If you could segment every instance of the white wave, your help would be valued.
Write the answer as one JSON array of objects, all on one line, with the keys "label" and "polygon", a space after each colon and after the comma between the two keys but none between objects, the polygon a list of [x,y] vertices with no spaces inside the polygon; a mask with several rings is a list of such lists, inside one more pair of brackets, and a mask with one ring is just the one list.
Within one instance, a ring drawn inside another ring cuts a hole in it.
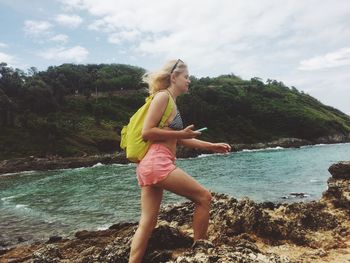
[{"label": "white wave", "polygon": [[328,146],[343,145],[349,145],[350,143],[333,143],[325,144],[321,143],[321,144],[310,145],[306,145],[299,147],[301,148],[316,147],[323,147]]},{"label": "white wave", "polygon": [[336,145],[334,144],[316,144],[312,145],[304,145],[299,148],[305,148],[320,147],[332,145]]},{"label": "white wave", "polygon": [[106,224],[98,227],[97,228],[98,231],[104,230],[107,230],[109,227],[110,226]]},{"label": "white wave", "polygon": [[317,144],[313,145],[317,147],[318,145],[318,147],[321,146],[331,146],[338,145],[342,145],[346,144],[344,145],[350,144],[350,143],[328,143],[326,144]]},{"label": "white wave", "polygon": [[201,155],[197,156],[197,158],[202,158],[214,155],[212,154],[199,154]]},{"label": "white wave", "polygon": [[94,167],[92,168],[97,167],[103,166],[105,165],[99,162],[91,167]]},{"label": "white wave", "polygon": [[187,157],[179,158],[181,157],[176,157],[176,160],[185,160],[183,161],[190,160],[199,158],[203,158],[213,156],[227,155],[235,152],[229,152],[227,153],[203,153],[197,156],[193,157]]},{"label": "white wave", "polygon": [[20,174],[30,174],[38,172],[39,171],[31,170],[27,170],[29,171],[25,171],[17,172]]},{"label": "white wave", "polygon": [[205,154],[201,154],[195,157],[191,157],[179,158],[175,158],[178,160],[189,160],[193,159],[202,158],[213,156],[217,156],[226,155],[230,154],[232,152],[227,152],[229,153],[213,153]]},{"label": "white wave", "polygon": [[57,172],[55,171],[61,172],[65,172],[65,171],[69,172],[71,171],[76,172],[74,171],[79,171],[91,168],[90,166],[81,166],[83,167],[67,168],[63,168],[55,170],[48,170],[50,171]]},{"label": "white wave", "polygon": [[253,152],[262,151],[277,150],[281,150],[286,148],[278,146],[276,147],[270,147],[258,149],[244,149],[240,152]]},{"label": "white wave", "polygon": [[322,182],[322,180],[318,179],[310,179],[311,184],[312,183],[315,183]]},{"label": "white wave", "polygon": [[128,164],[125,164],[113,163],[112,166],[118,166],[119,167],[128,166]]},{"label": "white wave", "polygon": [[4,201],[15,198],[17,196],[8,196],[10,197],[5,197],[1,198],[1,201]]},{"label": "white wave", "polygon": [[72,170],[82,170],[88,168],[86,167],[80,167],[71,169]]},{"label": "white wave", "polygon": [[41,171],[29,170],[27,171],[14,172],[1,174],[0,173],[0,177],[5,176],[21,175],[27,175],[39,172]]},{"label": "white wave", "polygon": [[20,197],[24,195],[12,195],[14,196],[2,197],[1,200],[4,204],[9,205],[11,202],[11,200],[17,197]]},{"label": "white wave", "polygon": [[20,208],[28,209],[28,205],[20,204],[18,204],[14,207],[17,209],[22,209]]},{"label": "white wave", "polygon": [[300,148],[309,148],[314,146],[312,145],[302,145],[304,146],[300,146]]},{"label": "white wave", "polygon": [[290,194],[288,195],[283,196],[280,198],[285,199],[301,199],[306,198],[311,196],[308,194],[297,195],[293,194]]}]

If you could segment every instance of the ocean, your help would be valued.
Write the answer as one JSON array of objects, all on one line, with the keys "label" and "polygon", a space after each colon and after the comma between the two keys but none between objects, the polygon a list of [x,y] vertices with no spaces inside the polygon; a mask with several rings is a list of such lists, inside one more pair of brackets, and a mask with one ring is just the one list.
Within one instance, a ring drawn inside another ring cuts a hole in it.
[{"label": "ocean", "polygon": [[[55,235],[66,237],[72,237],[76,231],[84,229],[91,230],[107,229],[110,225],[120,222],[137,222],[140,215],[140,189],[137,183],[135,172],[135,164],[119,165],[121,164],[105,165],[98,164],[93,167],[40,172],[34,171],[0,175],[0,248],[20,242],[31,242],[35,240],[44,240]],[[350,160],[350,143],[345,144],[319,145],[285,149],[280,147],[268,149],[248,150],[226,154],[216,154],[204,155],[194,158],[176,160],[177,166],[184,170],[211,191],[227,194],[238,199],[248,197],[257,202],[269,201],[274,202],[303,202],[319,199],[327,187],[327,180],[330,176],[328,169],[330,165],[339,161]],[[162,205],[186,201],[186,199],[166,191],[165,190]],[[294,194],[302,193],[302,197]]]}]

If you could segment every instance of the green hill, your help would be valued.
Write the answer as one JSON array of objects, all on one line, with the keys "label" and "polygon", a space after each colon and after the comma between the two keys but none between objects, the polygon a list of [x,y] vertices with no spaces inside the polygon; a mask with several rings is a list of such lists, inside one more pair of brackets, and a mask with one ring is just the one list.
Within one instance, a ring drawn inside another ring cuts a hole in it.
[{"label": "green hill", "polygon": [[[65,64],[55,67],[49,67],[46,71],[38,72],[34,67],[26,72],[9,67],[3,62],[0,67],[0,160],[31,155],[38,156],[54,155],[65,156],[99,154],[119,150],[119,134],[121,127],[127,123],[130,116],[142,105],[147,94],[145,87],[140,80],[145,70],[136,66],[117,64],[83,65]],[[350,133],[350,117],[336,109],[323,104],[314,98],[298,90],[294,87],[290,88],[275,80],[269,80],[265,84],[258,78],[245,80],[233,75],[222,75],[214,78],[197,78],[191,75],[190,93],[179,97],[178,102],[185,124],[194,124],[198,128],[206,126],[210,129],[200,137],[209,140],[224,140],[230,143],[251,143],[274,140],[280,138],[290,137],[311,140],[324,136]]]}]

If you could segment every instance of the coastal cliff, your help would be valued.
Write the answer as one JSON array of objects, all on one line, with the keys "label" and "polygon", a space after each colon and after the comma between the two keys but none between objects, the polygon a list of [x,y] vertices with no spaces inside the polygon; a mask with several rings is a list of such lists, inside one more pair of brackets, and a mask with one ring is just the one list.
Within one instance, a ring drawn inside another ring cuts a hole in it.
[{"label": "coastal cliff", "polygon": [[[4,63],[1,67],[0,84],[0,161],[31,156],[40,159],[49,156],[71,157],[110,154],[120,150],[120,133],[124,125],[128,123],[130,118],[144,103],[149,93],[141,79],[146,70],[137,66],[118,64],[96,64],[82,65],[66,64],[50,67],[45,71],[29,76],[20,74],[14,69]],[[188,93],[179,96],[177,104],[185,125],[195,124],[195,129],[205,127],[209,128],[197,138],[209,141],[221,141],[238,144],[238,148],[251,144],[256,144],[288,138],[298,138],[316,144],[350,142],[350,117],[337,109],[323,104],[315,98],[293,87],[289,87],[279,81],[270,79],[265,83],[257,78],[245,80],[233,74],[199,78],[192,76]]]},{"label": "coastal cliff", "polygon": [[[223,194],[213,193],[212,207],[210,213],[209,240],[213,243],[191,248],[192,234],[191,224],[193,211],[193,202],[187,202],[162,208],[159,217],[158,224],[150,239],[144,262],[176,262],[180,263],[193,262],[322,262],[346,263],[350,261],[350,161],[333,164],[329,169],[331,176],[328,181],[328,188],[323,194],[319,201],[291,203],[293,204],[267,202],[257,203],[247,198],[239,200]],[[52,237],[45,243],[39,243],[18,246],[10,249],[0,251],[0,262],[127,262],[132,237],[137,227],[137,223],[119,223],[106,230],[96,231],[80,231],[76,233],[74,239],[64,239],[60,237]]]}]

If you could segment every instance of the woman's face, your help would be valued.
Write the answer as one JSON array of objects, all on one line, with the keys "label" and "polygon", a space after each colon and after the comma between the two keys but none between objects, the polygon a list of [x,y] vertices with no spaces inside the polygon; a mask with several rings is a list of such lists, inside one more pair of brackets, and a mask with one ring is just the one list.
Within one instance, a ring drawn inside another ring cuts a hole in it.
[{"label": "woman's face", "polygon": [[184,93],[188,92],[190,82],[191,82],[189,78],[188,70],[186,69],[180,73],[176,78],[175,76],[175,85],[178,90],[182,93]]}]

